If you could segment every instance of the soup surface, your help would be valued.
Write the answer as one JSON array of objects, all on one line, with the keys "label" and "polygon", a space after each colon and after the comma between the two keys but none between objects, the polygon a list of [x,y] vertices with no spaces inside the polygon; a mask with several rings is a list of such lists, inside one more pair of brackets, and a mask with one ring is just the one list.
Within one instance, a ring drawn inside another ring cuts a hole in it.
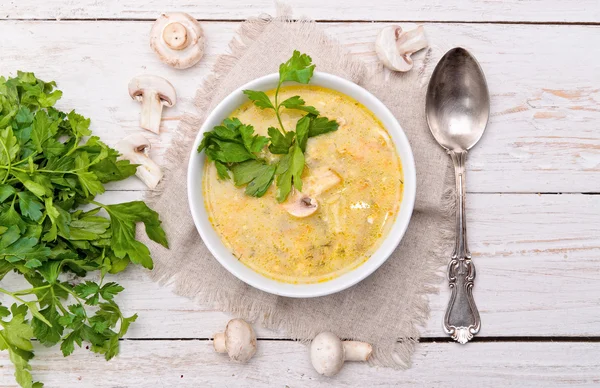
[{"label": "soup surface", "polygon": [[[212,224],[224,243],[241,262],[264,276],[287,283],[311,283],[327,281],[359,266],[377,249],[393,224],[401,202],[403,186],[401,163],[389,134],[375,116],[365,107],[353,99],[336,91],[316,86],[284,86],[280,91],[280,101],[299,94],[308,104],[316,107],[323,116],[337,120],[341,127],[336,131],[309,139],[305,154],[306,166],[303,175],[303,193],[309,193],[318,203],[318,211],[307,217],[299,218],[290,214],[286,207],[299,196],[290,194],[286,202],[279,204],[275,198],[276,188],[274,183],[262,198],[245,195],[243,187],[235,187],[231,181],[219,180],[214,163],[207,163],[203,181],[205,204]],[[277,126],[277,120],[272,110],[261,110],[249,101],[232,113],[231,117],[238,117],[242,123],[253,125],[257,134],[266,135],[268,126]],[[285,128],[294,128],[296,123],[305,113],[301,111],[282,109],[282,121]],[[274,160],[279,156],[264,153]],[[275,91],[271,91],[266,93],[272,99]]]}]

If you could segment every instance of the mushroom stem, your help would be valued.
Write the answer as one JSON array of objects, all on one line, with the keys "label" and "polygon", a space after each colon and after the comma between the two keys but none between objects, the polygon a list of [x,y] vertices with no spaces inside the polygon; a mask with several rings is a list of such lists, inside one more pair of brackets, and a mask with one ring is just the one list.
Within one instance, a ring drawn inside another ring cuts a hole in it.
[{"label": "mushroom stem", "polygon": [[404,32],[399,28],[396,31],[397,40],[396,41],[396,45],[398,52],[402,55],[410,55],[428,46],[428,41],[426,37],[424,27],[420,26],[412,30]]},{"label": "mushroom stem", "polygon": [[367,343],[358,341],[343,341],[342,344],[344,348],[345,360],[348,361],[367,361],[370,357],[372,353],[373,349],[371,345]]},{"label": "mushroom stem", "polygon": [[156,91],[148,91],[142,100],[142,109],[140,119],[140,126],[143,128],[158,134],[160,126],[162,114],[163,104],[160,96]]},{"label": "mushroom stem", "polygon": [[168,47],[174,50],[182,50],[186,48],[189,44],[187,33],[185,26],[178,22],[174,22],[167,25],[163,31],[163,39]]},{"label": "mushroom stem", "polygon": [[214,348],[217,353],[227,353],[227,349],[225,343],[225,337],[224,333],[217,333],[214,335],[213,344]]},{"label": "mushroom stem", "polygon": [[120,159],[124,159],[128,160],[133,164],[138,164],[136,172],[136,176],[146,184],[150,189],[154,189],[162,178],[162,172],[160,168],[153,160],[149,158],[148,153],[150,149],[150,143],[147,138],[140,134],[135,134],[126,137],[116,144],[115,147],[119,152],[121,154]]},{"label": "mushroom stem", "polygon": [[127,159],[133,164],[137,164],[140,166],[137,167],[136,174],[150,189],[155,189],[162,177],[162,172],[160,168],[154,161],[144,154],[141,154],[138,152],[128,155]]},{"label": "mushroom stem", "polygon": [[132,79],[129,83],[128,90],[131,97],[142,104],[142,110],[140,116],[140,126],[157,134],[159,133],[163,105],[170,107],[176,104],[177,97],[176,92],[172,84],[162,77],[151,75],[140,75]]}]

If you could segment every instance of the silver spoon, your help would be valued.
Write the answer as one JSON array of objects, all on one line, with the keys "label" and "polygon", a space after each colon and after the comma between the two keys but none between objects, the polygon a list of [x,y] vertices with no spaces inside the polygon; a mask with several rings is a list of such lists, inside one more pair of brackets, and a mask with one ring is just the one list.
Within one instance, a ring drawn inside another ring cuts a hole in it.
[{"label": "silver spoon", "polygon": [[456,203],[456,241],[453,255],[448,267],[448,278],[451,291],[451,297],[446,312],[443,325],[446,333],[461,344],[465,344],[479,332],[481,324],[479,313],[475,304],[472,292],[475,276],[475,270],[467,244],[465,204],[466,195],[465,166],[467,151],[477,143],[483,134],[489,118],[490,100],[486,81],[482,70],[475,58],[464,48],[454,48],[447,52],[436,66],[429,83],[426,98],[426,115],[429,127],[435,139],[451,156],[455,170],[457,196]]}]

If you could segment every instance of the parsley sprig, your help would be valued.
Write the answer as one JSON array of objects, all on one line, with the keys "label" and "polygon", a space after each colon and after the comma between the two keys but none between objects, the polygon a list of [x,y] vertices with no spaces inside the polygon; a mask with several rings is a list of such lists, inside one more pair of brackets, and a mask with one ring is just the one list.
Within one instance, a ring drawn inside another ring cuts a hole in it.
[{"label": "parsley sprig", "polygon": [[[137,167],[124,160],[117,160],[118,152],[91,135],[89,120],[73,111],[66,114],[52,107],[62,95],[53,82],[40,81],[31,73],[18,72],[17,77],[8,79],[0,76],[0,281],[11,271],[20,275],[30,284],[31,288],[15,291],[0,287],[0,294],[15,301],[10,307],[0,304],[0,351],[7,351],[15,367],[15,379],[23,387],[42,387],[41,383],[33,381],[29,361],[34,356],[31,338],[36,337],[45,347],[59,344],[63,355],[68,356],[86,341],[92,352],[103,354],[107,360],[118,354],[119,342],[137,316],[124,317],[114,297],[124,289],[115,282],[105,282],[105,276],[123,271],[130,262],[151,269],[153,264],[148,248],[135,238],[135,223],[144,222],[148,237],[166,247],[167,241],[157,214],[140,201],[110,205],[104,205],[94,200],[95,196],[104,192],[104,184],[124,179],[134,174]],[[81,281],[77,279],[91,272],[99,272],[99,281]],[[92,204],[90,211],[79,210],[79,205]],[[66,272],[71,274],[67,281]]]},{"label": "parsley sprig", "polygon": [[[293,56],[279,67],[279,78],[273,102],[264,91],[243,90],[245,95],[259,108],[273,110],[280,128],[272,127],[267,128],[268,137],[254,135],[254,128],[250,125],[242,124],[238,118],[225,119],[222,124],[205,133],[197,152],[205,151],[209,161],[214,162],[220,179],[230,179],[229,171],[233,172],[233,179],[236,186],[247,185],[245,192],[249,196],[262,197],[276,178],[277,189],[277,200],[281,202],[285,201],[293,187],[302,191],[302,182],[301,178],[305,165],[304,153],[306,149],[308,138],[338,130],[338,122],[319,116],[319,112],[314,106],[308,106],[300,96],[293,96],[280,102],[279,93],[284,82],[296,82],[308,85],[313,75],[315,67],[310,56],[294,51]],[[286,131],[281,118],[281,112],[283,108],[303,111],[308,113],[297,121],[295,131]],[[281,156],[277,163],[271,164],[259,156],[267,144],[269,152]]]}]

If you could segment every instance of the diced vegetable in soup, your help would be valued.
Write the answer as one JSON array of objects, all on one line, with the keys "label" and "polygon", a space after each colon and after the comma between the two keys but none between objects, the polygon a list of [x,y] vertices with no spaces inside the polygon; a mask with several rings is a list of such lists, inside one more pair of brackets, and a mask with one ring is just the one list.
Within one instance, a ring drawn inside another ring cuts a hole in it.
[{"label": "diced vegetable in soup", "polygon": [[[401,163],[389,134],[380,122],[369,110],[353,99],[338,92],[321,87],[307,85],[303,86],[283,86],[279,92],[279,101],[298,95],[323,115],[338,122],[339,130],[308,139],[305,154],[306,167],[302,175],[302,193],[294,189],[285,202],[279,204],[275,199],[277,189],[274,182],[261,198],[245,195],[243,187],[236,187],[229,181],[219,179],[215,163],[207,163],[203,181],[206,207],[212,224],[224,243],[240,261],[255,271],[273,279],[290,283],[312,283],[330,280],[361,265],[380,245],[394,221],[400,206],[403,187]],[[231,114],[243,123],[253,125],[257,134],[266,136],[268,127],[278,127],[278,121],[272,110],[262,110],[249,101]],[[283,127],[292,128],[307,113],[299,110],[281,109],[281,116]],[[265,152],[262,156],[273,162],[282,155]],[[266,93],[273,100],[274,90]]]}]

